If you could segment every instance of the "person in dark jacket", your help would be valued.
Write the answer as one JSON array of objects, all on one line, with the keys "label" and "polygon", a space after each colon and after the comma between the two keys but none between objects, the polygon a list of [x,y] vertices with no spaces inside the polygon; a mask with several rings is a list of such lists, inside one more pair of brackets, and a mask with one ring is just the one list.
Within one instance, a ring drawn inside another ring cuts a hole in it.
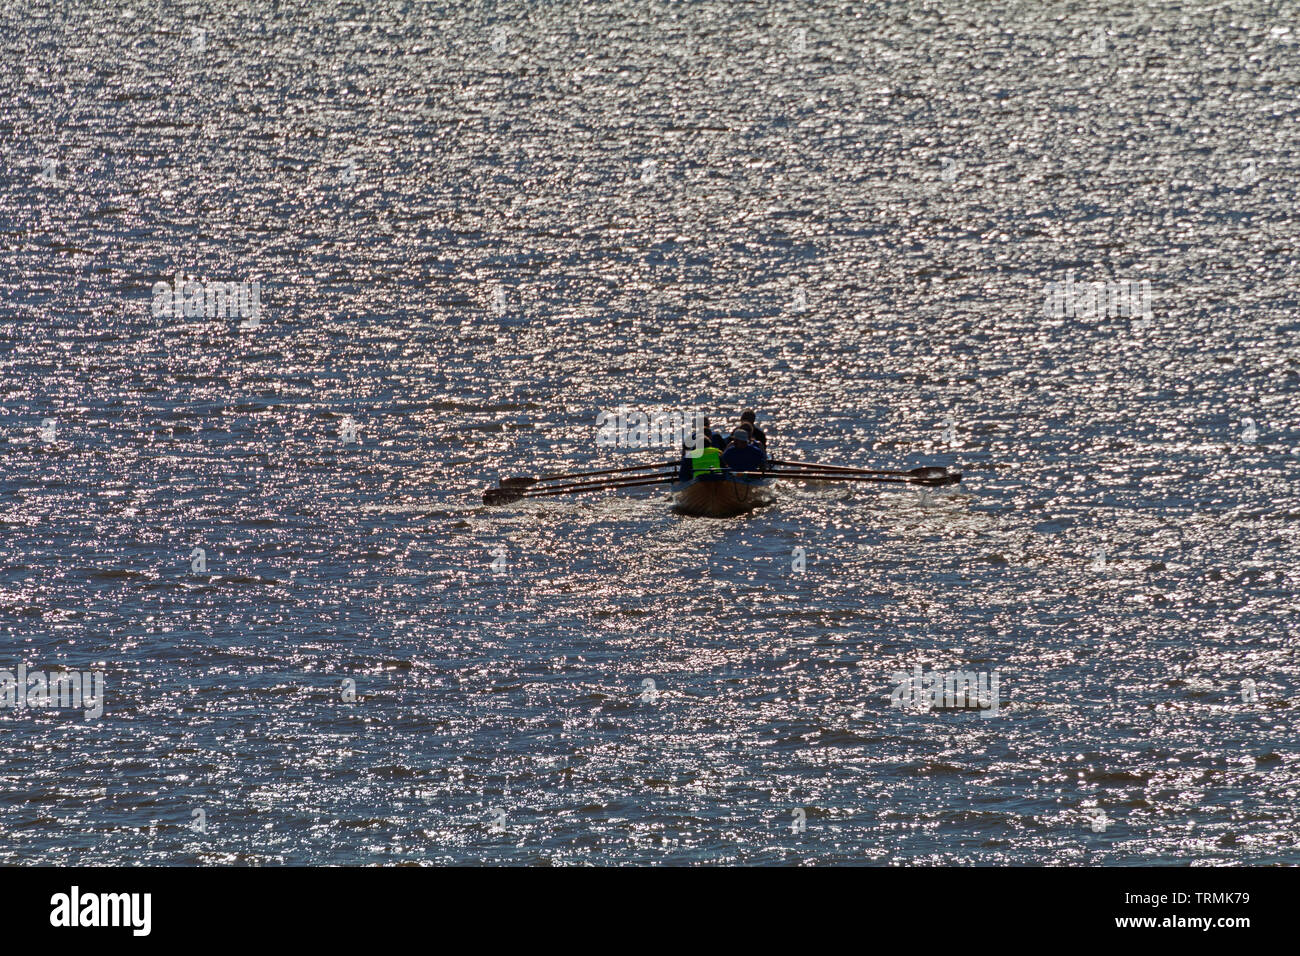
[{"label": "person in dark jacket", "polygon": [[722,455],[722,464],[733,472],[756,472],[762,470],[766,458],[759,445],[751,442],[749,431],[739,427],[732,434],[732,440]]},{"label": "person in dark jacket", "polygon": [[716,448],[720,451],[724,450],[727,445],[726,437],[719,432],[715,431],[710,428],[708,419],[704,419],[703,422],[706,438],[709,444]]},{"label": "person in dark jacket", "polygon": [[741,422],[749,424],[751,428],[753,440],[764,447],[766,450],[766,436],[763,430],[759,429],[756,425],[756,416],[754,410],[744,410],[741,415]]},{"label": "person in dark jacket", "polygon": [[[763,454],[764,459],[766,459],[766,448],[755,440],[755,430],[754,426],[746,422],[742,422],[736,426],[735,431],[739,431],[743,432],[748,436],[750,445]],[[726,447],[731,447],[735,444],[734,440],[729,442]]]}]

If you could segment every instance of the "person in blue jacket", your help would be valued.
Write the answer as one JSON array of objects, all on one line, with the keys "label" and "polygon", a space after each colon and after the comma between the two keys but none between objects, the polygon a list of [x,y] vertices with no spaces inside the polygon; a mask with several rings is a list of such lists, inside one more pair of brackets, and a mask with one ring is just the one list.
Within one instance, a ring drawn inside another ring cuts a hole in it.
[{"label": "person in blue jacket", "polygon": [[[745,432],[749,439],[750,446],[763,455],[765,461],[767,457],[767,450],[764,442],[759,440],[757,436],[758,430],[750,423],[743,421],[736,426],[736,430],[740,430]],[[730,442],[723,448],[730,447]]]},{"label": "person in blue jacket", "polygon": [[732,434],[732,440],[722,455],[722,464],[728,469],[734,472],[754,472],[761,471],[765,463],[765,456],[760,447],[750,441],[750,431],[738,427]]}]

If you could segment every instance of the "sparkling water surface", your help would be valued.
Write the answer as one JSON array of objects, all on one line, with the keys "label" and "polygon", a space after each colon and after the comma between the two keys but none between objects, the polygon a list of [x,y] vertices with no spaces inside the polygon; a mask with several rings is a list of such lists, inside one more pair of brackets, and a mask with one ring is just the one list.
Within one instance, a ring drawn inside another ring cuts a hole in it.
[{"label": "sparkling water surface", "polygon": [[[6,5],[0,39],[0,669],[103,671],[105,713],[0,708],[0,862],[152,864],[1300,864],[1298,541],[1297,157],[1300,17],[1286,2],[548,3],[28,3]],[[674,515],[663,487],[484,507],[481,492],[501,477],[654,462],[666,451],[596,446],[596,415],[615,407],[700,409],[721,423],[754,406],[779,457],[889,468],[952,464],[966,475],[956,488],[784,484],[773,506],[724,521]],[[894,673],[914,668],[999,673],[999,712],[891,707]],[[154,313],[154,286],[175,276],[260,285],[261,321]],[[1149,282],[1150,316],[1044,315],[1048,283]]]}]

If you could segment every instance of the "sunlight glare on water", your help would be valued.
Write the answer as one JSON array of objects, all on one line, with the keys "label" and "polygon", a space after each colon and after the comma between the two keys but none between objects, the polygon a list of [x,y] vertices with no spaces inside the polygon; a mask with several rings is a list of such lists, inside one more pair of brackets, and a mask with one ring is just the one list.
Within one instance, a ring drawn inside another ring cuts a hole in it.
[{"label": "sunlight glare on water", "polygon": [[[847,5],[692,3],[214,3],[184,23],[153,3],[24,3],[3,12],[0,352],[0,667],[103,672],[103,718],[62,710],[0,710],[0,862],[65,863],[1297,864],[1297,519],[1296,172],[1297,31],[1277,29],[1287,4],[1250,0],[1208,13],[1192,3],[976,3]],[[879,468],[954,465],[966,476],[953,488],[781,482],[773,505],[727,520],[675,514],[666,486],[484,506],[481,492],[504,477],[630,466],[677,452],[597,446],[597,415],[620,406],[701,409],[721,425],[753,406],[777,457]],[[915,668],[999,674],[998,712],[890,705],[897,679]],[[157,288],[176,278],[259,284],[260,320],[158,313]],[[1150,315],[1050,314],[1051,283],[1149,282]]]}]

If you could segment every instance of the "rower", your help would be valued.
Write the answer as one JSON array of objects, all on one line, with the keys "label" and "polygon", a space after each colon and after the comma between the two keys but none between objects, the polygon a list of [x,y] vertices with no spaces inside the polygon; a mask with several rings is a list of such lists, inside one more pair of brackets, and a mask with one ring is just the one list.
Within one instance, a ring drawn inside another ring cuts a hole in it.
[{"label": "rower", "polygon": [[752,446],[762,454],[764,461],[764,469],[766,469],[768,456],[765,440],[765,434],[763,442],[758,440],[757,435],[762,433],[756,426],[751,423],[744,423],[749,431]]},{"label": "rower", "polygon": [[[736,426],[736,430],[742,431],[748,436],[751,447],[761,452],[766,460],[766,450],[764,445],[760,444],[756,441],[755,434],[756,430],[753,425],[747,422],[742,422]],[[732,447],[735,443],[730,441],[726,447]],[[724,448],[724,455],[726,449]]]},{"label": "rower", "polygon": [[713,447],[717,448],[720,452],[725,449],[727,443],[725,437],[719,432],[715,431],[710,428],[709,420],[706,418],[702,420],[707,443]]},{"label": "rower", "polygon": [[753,440],[766,449],[766,437],[764,432],[756,426],[756,416],[754,410],[744,410],[741,415],[741,422],[750,425],[753,435]]},{"label": "rower", "polygon": [[733,431],[740,430],[745,432],[749,439],[750,443],[755,443],[754,426],[749,423],[741,421]]},{"label": "rower", "polygon": [[732,441],[722,455],[722,465],[734,472],[756,472],[762,470],[765,463],[765,456],[760,446],[755,443],[751,443],[749,430],[738,426],[732,434]]},{"label": "rower", "polygon": [[[685,481],[708,472],[720,472],[723,466],[721,454],[718,448],[710,443],[705,443],[702,448],[697,449],[694,443],[683,445],[684,452],[679,473],[679,479]],[[706,427],[705,435],[707,442],[709,434]]]}]

